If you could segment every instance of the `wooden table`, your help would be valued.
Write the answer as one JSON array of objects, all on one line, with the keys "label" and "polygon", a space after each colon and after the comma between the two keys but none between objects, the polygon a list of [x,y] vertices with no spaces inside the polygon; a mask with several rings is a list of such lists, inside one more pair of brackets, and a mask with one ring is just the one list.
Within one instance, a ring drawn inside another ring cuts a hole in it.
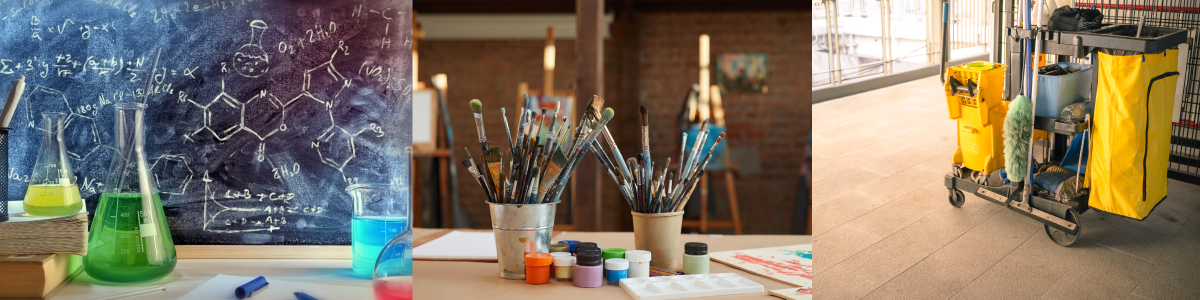
[{"label": "wooden table", "polygon": [[[265,276],[270,280],[279,280],[371,288],[371,280],[354,277],[349,259],[180,259],[173,274],[156,282],[134,285],[115,286],[97,282],[84,272],[80,274],[50,298],[54,300],[82,300],[162,284],[167,285],[167,292],[136,299],[177,299],[218,274],[250,277]],[[578,288],[568,282],[556,282],[540,285],[531,285],[519,280],[507,280],[499,278],[496,263],[440,261],[415,261],[414,296],[418,299],[570,299],[581,297],[588,299],[629,299],[628,294],[620,287],[607,285],[597,288]],[[710,252],[812,243],[810,236],[784,235],[698,235],[684,234],[680,242],[708,242]],[[633,248],[633,232],[566,232],[554,237],[554,240],[578,240],[595,242],[605,247]],[[788,288],[786,284],[739,270],[716,262],[711,262],[711,273],[735,272],[765,286],[766,290]],[[705,298],[710,299],[777,299],[765,293]],[[444,229],[429,229],[415,228],[414,239],[438,233]]]}]

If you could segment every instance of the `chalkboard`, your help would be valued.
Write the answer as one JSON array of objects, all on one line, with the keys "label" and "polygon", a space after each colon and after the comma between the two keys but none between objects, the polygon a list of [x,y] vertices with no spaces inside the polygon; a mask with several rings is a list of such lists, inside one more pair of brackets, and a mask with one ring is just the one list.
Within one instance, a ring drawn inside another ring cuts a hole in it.
[{"label": "chalkboard", "polygon": [[[345,188],[354,183],[392,183],[407,186],[410,180],[412,85],[411,1],[273,1],[249,0],[139,1],[106,0],[74,1],[0,0],[0,80],[7,92],[8,84],[23,74],[28,86],[10,127],[9,199],[23,199],[42,133],[41,111],[70,113],[65,140],[87,208],[94,212],[112,159],[114,104],[147,98],[146,149],[176,245],[347,245],[352,204]],[[151,72],[156,47],[162,47],[157,67]]]}]

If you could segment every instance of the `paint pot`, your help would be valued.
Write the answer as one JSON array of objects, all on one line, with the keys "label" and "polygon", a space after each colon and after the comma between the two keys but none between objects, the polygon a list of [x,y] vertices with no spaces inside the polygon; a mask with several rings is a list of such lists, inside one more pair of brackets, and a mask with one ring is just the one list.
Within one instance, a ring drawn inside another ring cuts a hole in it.
[{"label": "paint pot", "polygon": [[[550,254],[552,258],[553,259],[564,256],[568,257],[572,257],[572,255],[568,252],[552,252],[548,254]],[[556,268],[552,267],[550,269],[550,276],[553,278],[556,274]]]},{"label": "paint pot", "polygon": [[579,249],[589,248],[593,248],[597,250],[601,250],[602,248],[597,244],[593,242],[582,242],[577,245],[576,246],[576,253],[577,253]]},{"label": "paint pot", "polygon": [[527,283],[534,284],[543,284],[548,282],[550,277],[550,266],[553,262],[551,254],[545,253],[531,253],[525,255],[525,279]]},{"label": "paint pot", "polygon": [[685,244],[685,253],[683,257],[683,261],[684,267],[683,272],[687,274],[709,274],[709,256],[707,252],[707,244],[696,242],[690,242]]},{"label": "paint pot", "polygon": [[[626,250],[622,248],[608,248],[602,250],[602,259],[606,261],[609,259],[618,258],[624,259]],[[607,271],[604,276],[607,278]]]},{"label": "paint pot", "polygon": [[550,252],[548,253],[556,253],[561,252],[570,254],[570,245],[564,244],[552,244],[550,245],[549,246]]},{"label": "paint pot", "polygon": [[600,251],[588,249],[585,249],[577,252],[576,260],[576,264],[574,268],[574,284],[578,287],[591,288],[600,287],[603,283],[603,268],[601,264],[601,255]]},{"label": "paint pot", "polygon": [[569,251],[573,254],[575,254],[576,250],[576,245],[580,243],[580,241],[574,240],[565,240],[557,242],[557,244],[564,244],[569,246]]},{"label": "paint pot", "polygon": [[557,202],[542,204],[505,204],[488,202],[496,245],[499,274],[501,278],[510,279],[526,279],[524,254],[535,253],[548,253],[551,234],[553,226]]},{"label": "paint pot", "polygon": [[635,240],[635,249],[651,251],[652,255],[651,266],[667,269],[679,269],[680,263],[680,254],[679,241],[682,223],[683,211],[669,213],[647,214],[632,212]]},{"label": "paint pot", "polygon": [[606,279],[608,284],[613,285],[617,285],[621,279],[628,278],[629,261],[621,258],[613,258],[605,260]]},{"label": "paint pot", "polygon": [[555,277],[556,281],[572,281],[574,273],[574,266],[576,262],[576,256],[567,255],[565,256],[554,256],[553,261]]},{"label": "paint pot", "polygon": [[633,250],[625,252],[625,259],[628,260],[629,264],[628,278],[644,278],[650,276],[650,270],[651,252],[643,250]]}]

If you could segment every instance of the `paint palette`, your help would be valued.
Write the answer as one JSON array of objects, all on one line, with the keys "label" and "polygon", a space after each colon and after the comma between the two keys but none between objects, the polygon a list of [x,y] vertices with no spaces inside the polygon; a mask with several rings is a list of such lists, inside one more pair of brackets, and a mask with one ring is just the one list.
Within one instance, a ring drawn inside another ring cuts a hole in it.
[{"label": "paint palette", "polygon": [[765,292],[764,286],[734,273],[686,275],[643,278],[628,278],[620,280],[620,286],[626,290],[634,299],[647,300],[679,299],[701,297]]}]

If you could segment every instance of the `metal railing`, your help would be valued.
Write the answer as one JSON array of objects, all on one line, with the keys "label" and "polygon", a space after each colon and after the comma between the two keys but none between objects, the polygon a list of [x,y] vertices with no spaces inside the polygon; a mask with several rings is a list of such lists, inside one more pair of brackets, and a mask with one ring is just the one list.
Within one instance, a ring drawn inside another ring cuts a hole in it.
[{"label": "metal railing", "polygon": [[[813,87],[839,84],[845,81],[875,75],[887,74],[936,63],[941,59],[941,45],[942,0],[812,0],[813,16]],[[995,35],[991,11],[993,0],[945,0],[951,3],[950,49],[954,50],[988,45]]]}]

